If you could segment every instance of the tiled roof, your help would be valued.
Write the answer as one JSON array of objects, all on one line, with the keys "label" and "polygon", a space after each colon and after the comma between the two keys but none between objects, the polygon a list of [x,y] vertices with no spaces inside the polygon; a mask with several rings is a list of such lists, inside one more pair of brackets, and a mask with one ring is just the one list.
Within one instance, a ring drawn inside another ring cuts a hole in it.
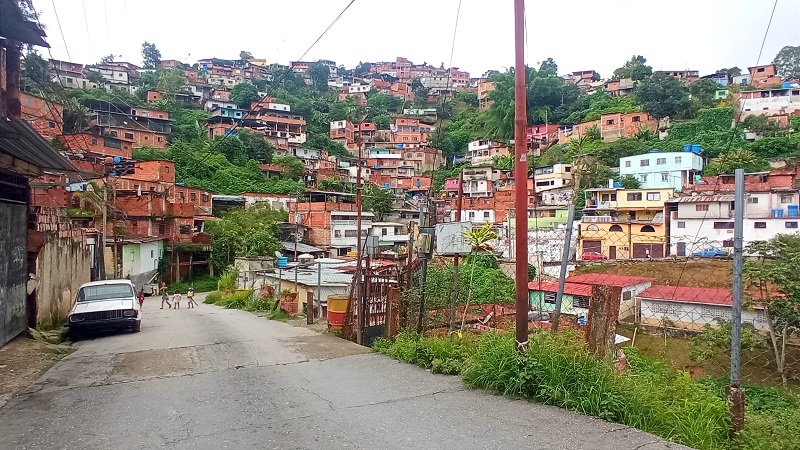
[{"label": "tiled roof", "polygon": [[[592,296],[592,286],[587,284],[565,283],[564,289],[564,293],[570,295]],[[528,289],[534,291],[553,292],[557,292],[558,288],[558,282],[532,281],[528,283]]]},{"label": "tiled roof", "polygon": [[654,278],[630,276],[596,273],[587,273],[589,274],[575,275],[568,277],[568,282],[595,285],[603,285],[621,287],[630,286],[641,283],[652,282]]},{"label": "tiled roof", "polygon": [[732,296],[731,291],[727,289],[709,288],[703,288],[680,286],[672,286],[654,285],[641,292],[638,297],[647,299],[662,300],[678,302],[707,304],[722,305],[732,305]]}]

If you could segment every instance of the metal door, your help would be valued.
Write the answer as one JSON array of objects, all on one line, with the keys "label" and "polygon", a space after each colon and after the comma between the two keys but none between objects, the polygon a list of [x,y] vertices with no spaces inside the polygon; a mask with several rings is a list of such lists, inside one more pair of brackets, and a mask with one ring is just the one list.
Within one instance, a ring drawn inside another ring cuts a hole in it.
[{"label": "metal door", "polygon": [[609,249],[609,259],[613,260],[617,258],[617,247],[615,246],[610,246]]},{"label": "metal door", "polygon": [[678,242],[677,245],[677,256],[686,256],[686,242]]}]

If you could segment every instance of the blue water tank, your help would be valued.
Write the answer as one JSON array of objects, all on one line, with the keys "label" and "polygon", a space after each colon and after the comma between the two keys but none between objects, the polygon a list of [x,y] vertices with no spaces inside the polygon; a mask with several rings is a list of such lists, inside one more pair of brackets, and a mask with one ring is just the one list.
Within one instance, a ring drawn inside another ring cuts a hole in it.
[{"label": "blue water tank", "polygon": [[374,169],[380,169],[380,167],[377,163],[374,167]]},{"label": "blue water tank", "polygon": [[620,188],[622,187],[622,183],[620,182],[614,182],[613,184],[614,188]]},{"label": "blue water tank", "polygon": [[657,149],[652,149],[648,152],[651,153],[659,153],[659,150]]},{"label": "blue water tank", "polygon": [[783,218],[783,209],[773,209],[772,208],[771,213],[772,218]]},{"label": "blue water tank", "polygon": [[685,144],[683,147],[683,151],[686,152],[691,152],[692,145],[690,144]]},{"label": "blue water tank", "polygon": [[798,216],[798,205],[788,205],[787,209],[788,215],[788,217],[793,218],[797,218]]},{"label": "blue water tank", "polygon": [[278,257],[277,260],[277,266],[280,268],[286,268],[288,264],[288,257]]},{"label": "blue water tank", "polygon": [[384,187],[387,188],[391,187],[390,186],[390,183],[384,183]]},{"label": "blue water tank", "polygon": [[783,88],[786,89],[790,88],[791,87],[791,83],[789,82],[784,82],[782,85]]},{"label": "blue water tank", "polygon": [[418,178],[415,183],[416,187],[420,187],[421,186],[421,182]]},{"label": "blue water tank", "polygon": [[693,153],[700,154],[701,152],[701,145],[700,145],[695,144],[691,146],[691,150]]}]

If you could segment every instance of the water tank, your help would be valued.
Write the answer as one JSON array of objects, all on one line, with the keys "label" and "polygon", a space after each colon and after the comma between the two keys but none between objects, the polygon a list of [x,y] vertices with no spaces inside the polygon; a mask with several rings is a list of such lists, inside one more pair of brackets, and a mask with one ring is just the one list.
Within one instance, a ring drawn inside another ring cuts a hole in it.
[{"label": "water tank", "polygon": [[298,256],[298,262],[301,264],[310,264],[314,262],[314,256],[309,254],[302,254]]},{"label": "water tank", "polygon": [[285,257],[281,256],[283,257],[278,257],[276,261],[277,261],[277,266],[280,268],[286,268],[288,264],[288,257]]},{"label": "water tank", "polygon": [[778,209],[772,209],[771,212],[771,217],[774,218],[783,218],[783,209]]},{"label": "water tank", "polygon": [[390,183],[384,183],[384,187],[386,188],[390,188]]},{"label": "water tank", "polygon": [[701,145],[694,144],[691,146],[691,150],[693,153],[700,154],[701,152]]},{"label": "water tank", "polygon": [[420,187],[421,186],[421,182],[418,178],[415,183],[416,188],[417,187]]},{"label": "water tank", "polygon": [[789,82],[784,82],[782,85],[783,88],[785,89],[789,89],[791,87],[791,83]]},{"label": "water tank", "polygon": [[659,153],[659,150],[657,149],[652,149],[648,152],[651,153]]},{"label": "water tank", "polygon": [[788,217],[793,218],[797,218],[798,216],[798,205],[788,205],[787,207]]},{"label": "water tank", "polygon": [[683,151],[686,152],[691,152],[692,146],[691,144],[685,144],[683,147]]},{"label": "water tank", "polygon": [[613,185],[614,188],[620,188],[622,187],[622,183],[620,182],[614,182]]}]

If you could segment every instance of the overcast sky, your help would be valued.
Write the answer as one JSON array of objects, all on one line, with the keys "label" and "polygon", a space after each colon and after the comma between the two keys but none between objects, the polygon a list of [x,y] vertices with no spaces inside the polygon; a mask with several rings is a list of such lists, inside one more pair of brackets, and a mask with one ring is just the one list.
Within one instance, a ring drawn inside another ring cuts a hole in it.
[{"label": "overcast sky", "polygon": [[[191,63],[207,57],[236,58],[243,49],[257,57],[284,64],[299,57],[350,0],[278,0],[235,2],[195,0],[55,0],[60,26],[50,0],[33,0],[46,27],[53,58],[91,64],[110,52],[139,65],[141,42],[155,42],[164,59],[176,59]],[[583,0],[529,1],[527,14],[528,44],[525,61],[531,66],[551,56],[559,65],[559,73],[595,69],[605,78],[634,54],[644,55],[655,70],[696,69],[703,75],[724,67],[755,65],[773,5],[773,0],[618,0],[610,2]],[[303,59],[307,60],[330,59],[351,68],[360,61],[387,61],[401,55],[416,63],[449,64],[458,0],[357,0],[341,19]],[[513,64],[513,1],[462,0],[452,65],[468,70],[474,78],[489,69],[501,70]],[[800,0],[779,0],[760,62],[769,63],[784,45],[800,45]]]}]

